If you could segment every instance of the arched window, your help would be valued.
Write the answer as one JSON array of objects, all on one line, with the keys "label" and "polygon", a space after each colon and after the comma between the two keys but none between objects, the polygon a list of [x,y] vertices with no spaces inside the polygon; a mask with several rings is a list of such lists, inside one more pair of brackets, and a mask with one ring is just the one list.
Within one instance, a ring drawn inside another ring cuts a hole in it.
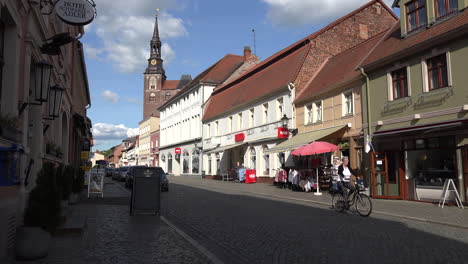
[{"label": "arched window", "polygon": [[189,173],[189,153],[185,150],[184,149],[183,156],[183,173]]},{"label": "arched window", "polygon": [[263,159],[264,169],[263,174],[265,175],[269,175],[270,166],[269,159],[270,159],[269,154],[264,153],[269,150],[268,149],[268,148],[265,144],[263,147]]},{"label": "arched window", "polygon": [[168,160],[168,166],[167,171],[168,173],[172,173],[172,154],[169,153],[167,158]]},{"label": "arched window", "polygon": [[200,153],[198,149],[194,149],[192,153],[192,173],[197,174],[199,173],[199,157]]},{"label": "arched window", "polygon": [[208,175],[211,175],[212,171],[212,159],[211,154],[208,154]]},{"label": "arched window", "polygon": [[221,174],[220,161],[221,160],[220,153],[216,153],[216,165],[217,175],[220,175]]},{"label": "arched window", "polygon": [[171,93],[170,92],[166,92],[165,95],[165,100],[169,100],[171,96]]},{"label": "arched window", "polygon": [[150,86],[149,86],[151,90],[157,89],[156,88],[156,86],[157,82],[156,84],[156,79],[155,77],[151,77],[149,83]]},{"label": "arched window", "polygon": [[252,169],[256,170],[256,152],[254,147],[251,147],[250,154],[251,165],[250,163],[251,170]]},{"label": "arched window", "polygon": [[154,102],[156,101],[156,97],[155,93],[151,93],[149,97],[149,101]]},{"label": "arched window", "polygon": [[161,161],[164,162],[165,162],[165,156],[163,153],[161,156]]}]

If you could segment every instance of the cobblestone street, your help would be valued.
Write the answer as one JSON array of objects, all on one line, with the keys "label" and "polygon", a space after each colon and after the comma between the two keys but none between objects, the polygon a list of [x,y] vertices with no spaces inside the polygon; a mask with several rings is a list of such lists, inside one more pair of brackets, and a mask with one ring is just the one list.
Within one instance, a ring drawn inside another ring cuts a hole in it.
[{"label": "cobblestone street", "polygon": [[[194,238],[220,258],[224,263],[462,263],[467,260],[468,229],[459,228],[379,214],[374,214],[367,218],[363,218],[352,212],[343,214],[332,211],[329,207],[317,204],[281,199],[247,193],[246,189],[270,187],[273,192],[292,192],[288,190],[280,190],[264,184],[249,185],[191,178],[171,177],[171,194],[163,196],[163,215]],[[380,201],[374,204],[374,210],[382,210]],[[303,193],[293,194],[309,197],[314,195]],[[464,211],[457,211],[462,212],[459,217],[467,216]],[[412,203],[416,206],[426,204]]]}]

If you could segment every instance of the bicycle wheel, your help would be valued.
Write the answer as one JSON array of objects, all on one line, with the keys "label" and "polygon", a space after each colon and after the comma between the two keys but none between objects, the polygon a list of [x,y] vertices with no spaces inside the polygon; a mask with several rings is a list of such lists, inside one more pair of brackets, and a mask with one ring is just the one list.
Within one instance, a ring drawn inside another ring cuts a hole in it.
[{"label": "bicycle wheel", "polygon": [[356,205],[355,203],[356,210],[361,216],[366,217],[370,215],[372,211],[372,204],[371,200],[367,195],[363,194],[357,194],[357,196],[355,201]]},{"label": "bicycle wheel", "polygon": [[345,197],[344,198],[343,194],[338,194],[336,198],[334,196],[334,208],[337,212],[341,212],[346,208],[346,204]]}]

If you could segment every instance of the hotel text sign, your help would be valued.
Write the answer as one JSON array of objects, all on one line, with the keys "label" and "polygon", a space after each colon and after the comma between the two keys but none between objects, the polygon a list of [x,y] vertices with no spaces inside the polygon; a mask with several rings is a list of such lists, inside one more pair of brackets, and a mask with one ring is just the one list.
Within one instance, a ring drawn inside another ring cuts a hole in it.
[{"label": "hotel text sign", "polygon": [[55,10],[58,17],[66,23],[71,25],[82,26],[91,23],[95,16],[95,10],[94,5],[86,0],[59,0],[55,5]]}]

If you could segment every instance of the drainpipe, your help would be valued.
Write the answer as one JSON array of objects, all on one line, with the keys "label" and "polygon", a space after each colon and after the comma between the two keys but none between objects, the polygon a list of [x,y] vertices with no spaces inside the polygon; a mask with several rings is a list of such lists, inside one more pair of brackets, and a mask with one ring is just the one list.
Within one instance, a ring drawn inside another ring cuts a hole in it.
[{"label": "drainpipe", "polygon": [[370,106],[369,101],[370,95],[369,82],[369,78],[362,67],[359,68],[362,74],[366,79],[366,102],[368,127],[367,128],[367,135],[371,135],[371,125]]}]

